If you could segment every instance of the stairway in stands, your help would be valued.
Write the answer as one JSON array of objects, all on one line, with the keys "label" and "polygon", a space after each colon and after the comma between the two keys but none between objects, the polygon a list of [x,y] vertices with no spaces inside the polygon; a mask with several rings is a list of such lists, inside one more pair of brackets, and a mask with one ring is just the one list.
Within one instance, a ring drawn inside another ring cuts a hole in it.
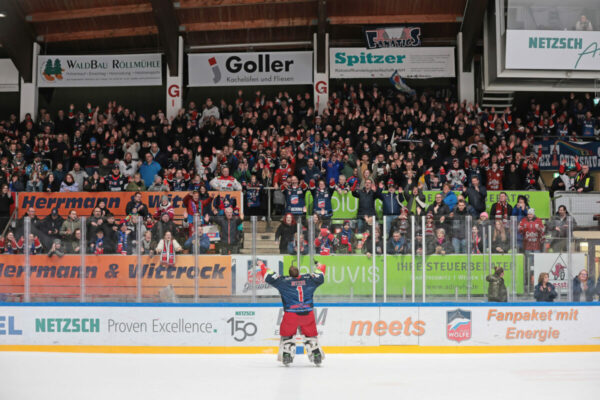
[{"label": "stairway in stands", "polygon": [[[267,231],[267,222],[258,220],[256,230],[257,230],[256,247],[257,254],[279,254],[279,249],[278,245],[275,241],[275,233],[280,223],[278,219],[271,222],[271,228]],[[242,254],[246,254],[250,255],[252,252],[252,225],[250,221],[245,221],[243,225],[244,239],[244,245],[240,252]]]}]

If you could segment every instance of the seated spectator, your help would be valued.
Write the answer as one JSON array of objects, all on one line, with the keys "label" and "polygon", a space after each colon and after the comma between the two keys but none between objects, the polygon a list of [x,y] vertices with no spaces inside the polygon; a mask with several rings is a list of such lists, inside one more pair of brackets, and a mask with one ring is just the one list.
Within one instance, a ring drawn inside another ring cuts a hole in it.
[{"label": "seated spectator", "polygon": [[588,270],[583,269],[573,280],[573,302],[592,302],[595,292],[594,282],[588,278]]},{"label": "seated spectator", "polygon": [[140,250],[142,255],[146,255],[153,256],[155,253],[155,248],[157,247],[157,243],[154,242],[152,238],[152,232],[148,229],[143,236],[141,241]]},{"label": "seated spectator", "polygon": [[395,255],[402,254],[406,253],[407,242],[401,235],[400,231],[394,231],[391,237],[388,242],[387,247],[387,255]]},{"label": "seated spectator", "polygon": [[81,190],[77,185],[73,177],[70,173],[66,175],[65,180],[61,183],[60,188],[60,192],[77,192]]},{"label": "seated spectator", "polygon": [[141,177],[141,174],[138,172],[136,172],[127,184],[127,185],[125,189],[127,191],[146,191],[146,186],[144,182]]},{"label": "seated spectator", "polygon": [[100,176],[99,171],[94,171],[92,175],[88,178],[86,180],[83,187],[83,190],[89,192],[101,192],[107,190],[104,177]]},{"label": "seated spectator", "polygon": [[435,233],[435,238],[428,240],[428,249],[427,247],[428,254],[435,254],[442,255],[451,254],[453,250],[452,246],[450,242],[446,237],[445,233],[445,229],[441,228],[438,228]]},{"label": "seated spectator", "polygon": [[492,252],[496,253],[505,254],[509,252],[510,248],[510,238],[506,228],[502,220],[497,218],[494,222],[494,229],[492,237]]},{"label": "seated spectator", "polygon": [[[170,201],[169,196],[165,194],[163,194],[158,208],[154,212],[153,216],[156,220],[160,220],[163,214],[168,214],[169,220],[173,220],[175,215],[174,207]],[[188,220],[188,223],[193,223],[193,219],[191,220],[187,217],[189,217],[186,210],[184,213],[184,219]]]},{"label": "seated spectator", "polygon": [[44,180],[43,181],[43,191],[46,192],[59,192],[61,183],[62,181],[58,180],[55,176],[54,174],[48,174]]},{"label": "seated spectator", "polygon": [[119,192],[124,191],[127,183],[127,179],[121,175],[120,170],[118,165],[114,164],[111,168],[113,172],[105,176],[105,183],[108,191],[115,192]]},{"label": "seated spectator", "polygon": [[160,260],[161,266],[165,267],[169,266],[170,267],[174,266],[176,261],[175,258],[176,253],[180,252],[183,250],[180,244],[176,240],[172,238],[172,234],[170,231],[166,231],[163,236],[158,243],[155,249],[156,254],[160,256]]},{"label": "seated spectator", "polygon": [[472,254],[482,254],[483,252],[483,240],[480,232],[478,226],[473,226],[471,229],[470,245]]},{"label": "seated spectator", "polygon": [[298,244],[300,247],[300,254],[304,255],[308,254],[309,250],[308,249],[308,242],[305,237],[305,236],[301,234],[301,238],[300,243],[298,242],[297,233],[294,233],[294,238],[288,244],[288,254],[295,255],[297,254],[298,250]]},{"label": "seated spectator", "polygon": [[275,240],[279,245],[280,254],[284,254],[288,253],[289,243],[293,240],[294,236],[297,231],[297,226],[293,216],[290,212],[284,216],[284,217],[281,223],[277,229],[275,233]]},{"label": "seated spectator", "polygon": [[591,22],[586,16],[582,14],[579,19],[576,23],[575,26],[575,30],[578,31],[592,31],[594,30],[593,26]]},{"label": "seated spectator", "polygon": [[56,256],[60,258],[64,256],[65,252],[65,248],[63,246],[61,239],[56,238],[58,239],[54,239],[50,247],[50,249],[48,253],[48,257]]},{"label": "seated spectator", "polygon": [[22,249],[19,245],[12,231],[8,231],[5,237],[0,237],[0,252],[3,254],[16,254],[20,253]]},{"label": "seated spectator", "polygon": [[[198,254],[205,254],[209,251],[210,247],[210,239],[208,235],[203,231],[203,228],[200,224],[198,234]],[[188,227],[189,236],[184,244],[184,249],[189,250],[192,254],[195,250],[194,247],[195,229],[193,225]],[[186,227],[187,223],[184,222],[183,225],[184,229]]]},{"label": "seated spectator", "polygon": [[315,251],[320,255],[329,255],[333,253],[335,247],[337,247],[337,240],[333,234],[326,228],[321,228],[314,242],[315,247]]},{"label": "seated spectator", "polygon": [[87,172],[81,168],[81,166],[79,162],[75,162],[73,165],[73,170],[69,172],[73,177],[77,185],[77,187],[82,188],[84,187],[84,182],[89,176]]},{"label": "seated spectator", "polygon": [[[69,236],[63,240],[63,246],[66,253],[71,254],[79,254],[81,250],[81,245],[82,245],[81,241],[82,237],[80,228],[75,228],[72,235]],[[85,244],[84,247],[85,249]]]},{"label": "seated spectator", "polygon": [[135,235],[135,231],[128,229],[127,221],[121,220],[119,224],[119,229],[117,233],[117,245],[116,250],[117,254],[125,255],[129,255],[133,254],[134,248]]},{"label": "seated spectator", "polygon": [[542,272],[539,276],[538,283],[535,287],[534,293],[534,297],[537,302],[553,302],[557,295],[555,288],[553,284],[549,282],[549,273]]},{"label": "seated spectator", "polygon": [[[151,192],[167,192],[170,190],[169,186],[164,183],[162,177],[158,175],[154,176],[152,184],[148,187],[148,191]],[[144,184],[146,184],[145,182],[144,180]]]}]

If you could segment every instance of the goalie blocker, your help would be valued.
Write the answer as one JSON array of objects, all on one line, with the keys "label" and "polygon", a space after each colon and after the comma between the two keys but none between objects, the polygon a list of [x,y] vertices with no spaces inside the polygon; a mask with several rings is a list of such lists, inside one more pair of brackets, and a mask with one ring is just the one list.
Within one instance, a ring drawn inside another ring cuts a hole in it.
[{"label": "goalie blocker", "polygon": [[291,266],[289,270],[289,276],[282,276],[267,268],[262,261],[258,265],[265,281],[279,291],[283,303],[284,315],[280,327],[281,336],[278,360],[287,365],[292,362],[296,351],[294,337],[299,329],[305,337],[305,345],[310,362],[319,365],[324,357],[324,354],[318,343],[318,334],[313,309],[313,296],[315,291],[324,281],[325,265],[317,263],[315,273],[300,275],[297,267]]}]

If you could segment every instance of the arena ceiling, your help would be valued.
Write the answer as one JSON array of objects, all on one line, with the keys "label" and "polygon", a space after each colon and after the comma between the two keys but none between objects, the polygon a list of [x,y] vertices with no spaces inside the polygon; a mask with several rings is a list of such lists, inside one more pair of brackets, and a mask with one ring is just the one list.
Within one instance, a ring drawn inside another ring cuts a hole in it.
[{"label": "arena ceiling", "polygon": [[[42,54],[78,54],[144,52],[164,52],[169,66],[176,65],[177,37],[183,35],[187,51],[231,51],[236,46],[239,50],[277,48],[276,42],[284,43],[278,47],[293,48],[310,48],[314,32],[330,32],[330,45],[339,46],[363,45],[364,41],[362,30],[365,25],[413,24],[422,26],[423,45],[454,45],[466,11],[468,0],[215,0],[2,0],[0,9],[6,16],[0,19],[0,42],[20,70],[19,55],[13,54],[28,41],[40,43]],[[20,58],[29,58],[25,53]]]}]

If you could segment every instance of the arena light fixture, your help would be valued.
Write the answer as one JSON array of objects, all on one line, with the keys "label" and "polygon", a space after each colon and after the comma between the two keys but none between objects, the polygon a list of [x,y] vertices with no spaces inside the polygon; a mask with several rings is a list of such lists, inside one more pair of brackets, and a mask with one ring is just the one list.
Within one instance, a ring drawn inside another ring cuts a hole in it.
[{"label": "arena light fixture", "polygon": [[6,13],[2,11],[0,11],[0,18],[4,18],[6,17]]}]

